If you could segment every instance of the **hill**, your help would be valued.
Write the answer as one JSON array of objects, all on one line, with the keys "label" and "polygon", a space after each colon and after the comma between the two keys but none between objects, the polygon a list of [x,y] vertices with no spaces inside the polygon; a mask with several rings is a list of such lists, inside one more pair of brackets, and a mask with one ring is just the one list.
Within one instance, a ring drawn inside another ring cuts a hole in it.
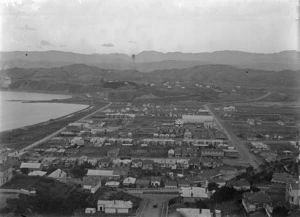
[{"label": "hill", "polygon": [[189,68],[181,69],[157,70],[149,73],[143,73],[133,70],[129,70],[121,71],[117,70],[101,69],[97,67],[80,64],[51,68],[32,68],[28,69],[22,68],[14,68],[1,71],[1,73],[5,74],[11,78],[10,89],[31,90],[60,91],[73,92],[92,92],[104,90],[102,88],[115,89],[122,88],[122,90],[135,89],[147,82],[151,82],[156,83],[168,81],[179,81],[186,82],[192,85],[196,83],[212,84],[220,86],[224,85],[228,85],[232,86],[239,85],[266,87],[272,86],[283,87],[298,87],[298,82],[300,71],[295,71],[287,70],[276,72],[248,69],[241,69],[226,65],[209,65],[197,66]]},{"label": "hill", "polygon": [[270,54],[250,53],[238,51],[220,51],[209,53],[184,53],[176,52],[164,53],[153,51],[145,51],[138,54],[134,58],[130,55],[114,53],[116,54],[81,54],[69,52],[55,51],[32,52],[22,51],[15,51],[11,52],[0,52],[0,64],[5,68],[12,68],[16,67],[23,68],[48,68],[65,66],[73,64],[85,64],[105,69],[120,70],[137,70],[143,72],[149,72],[157,70],[189,68],[197,65],[218,64],[231,65],[238,68],[249,68],[261,70],[275,71],[286,70],[300,70],[300,52],[294,51],[286,51]]}]

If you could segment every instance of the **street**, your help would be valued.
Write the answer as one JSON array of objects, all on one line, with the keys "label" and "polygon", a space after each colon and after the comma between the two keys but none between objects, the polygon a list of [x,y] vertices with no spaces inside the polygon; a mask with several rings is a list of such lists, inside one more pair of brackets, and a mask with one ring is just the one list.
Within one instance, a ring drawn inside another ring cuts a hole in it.
[{"label": "street", "polygon": [[[250,153],[250,151],[244,142],[244,141],[239,140],[239,138],[233,133],[229,130],[230,127],[226,123],[221,120],[219,116],[215,113],[214,109],[209,105],[205,105],[204,107],[206,108],[213,117],[216,123],[224,132],[228,138],[231,142],[234,147],[239,151],[240,155],[240,162],[243,163],[250,163],[253,168],[257,169],[262,162]],[[234,161],[238,161],[236,160],[231,160]]]},{"label": "street", "polygon": [[[153,194],[149,194],[135,193],[132,195],[135,195],[144,199],[138,212],[136,216],[137,217],[167,217],[168,207],[168,201],[172,198],[176,197],[176,195],[171,195]],[[157,207],[155,208],[154,209],[153,205],[157,204]]]}]

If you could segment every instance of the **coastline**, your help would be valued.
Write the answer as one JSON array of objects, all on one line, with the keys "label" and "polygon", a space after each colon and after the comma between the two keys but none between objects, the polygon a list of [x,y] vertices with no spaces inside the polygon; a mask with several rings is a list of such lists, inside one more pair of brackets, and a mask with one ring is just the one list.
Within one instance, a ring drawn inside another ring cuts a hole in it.
[{"label": "coastline", "polygon": [[39,140],[68,125],[69,123],[74,122],[96,111],[109,103],[104,103],[106,104],[92,105],[79,111],[71,113],[62,117],[31,125],[25,127],[17,128],[5,131],[0,132],[0,141],[2,145],[2,148],[9,148],[13,150],[18,150],[23,148]]},{"label": "coastline", "polygon": [[[91,104],[91,100],[83,97],[77,97],[80,95],[68,95],[71,97],[64,99],[40,100],[7,100],[12,101],[26,103],[56,103],[69,104],[86,105],[86,107],[77,111],[52,119],[34,124],[29,125],[12,129],[6,130],[0,132],[0,141],[2,145],[2,148],[20,149],[56,131],[71,122],[74,122],[87,115],[90,114],[100,108],[109,103],[101,100],[96,100]],[[46,94],[45,92],[23,91],[16,91],[6,90],[4,91],[12,92],[35,93]],[[53,94],[61,94],[59,93],[48,92],[46,93]]]}]

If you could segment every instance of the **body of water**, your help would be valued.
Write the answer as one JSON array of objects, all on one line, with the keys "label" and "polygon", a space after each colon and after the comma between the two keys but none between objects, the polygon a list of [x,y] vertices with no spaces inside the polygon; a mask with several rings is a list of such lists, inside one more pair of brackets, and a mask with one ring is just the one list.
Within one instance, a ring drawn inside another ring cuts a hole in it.
[{"label": "body of water", "polygon": [[8,101],[11,100],[43,100],[62,99],[66,99],[72,97],[68,95],[50,94],[39,93],[23,92],[4,91],[0,91],[0,131],[4,131],[27,126],[35,124],[57,118],[83,109],[88,107],[88,105],[73,104],[55,103],[25,103],[17,101]]}]

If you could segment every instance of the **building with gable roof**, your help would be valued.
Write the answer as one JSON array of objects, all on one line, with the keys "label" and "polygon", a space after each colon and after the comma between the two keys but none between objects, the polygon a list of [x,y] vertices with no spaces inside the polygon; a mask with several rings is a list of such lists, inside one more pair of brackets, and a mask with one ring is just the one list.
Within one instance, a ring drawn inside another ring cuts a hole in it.
[{"label": "building with gable roof", "polygon": [[270,195],[263,191],[255,192],[255,194],[252,190],[251,192],[247,192],[243,193],[242,203],[247,213],[249,213],[264,209],[265,209],[267,213],[272,213],[272,201],[270,197]]},{"label": "building with gable roof", "polygon": [[130,201],[112,200],[98,200],[97,205],[97,209],[99,212],[110,213],[129,213],[130,209],[133,207],[133,203]]},{"label": "building with gable roof", "polygon": [[50,174],[49,173],[48,177],[53,178],[57,180],[65,183],[67,180],[67,173],[60,169],[58,169],[56,170]]},{"label": "building with gable roof", "polygon": [[2,186],[3,185],[11,180],[13,176],[12,171],[13,170],[11,165],[6,162],[2,162],[4,163],[0,164],[0,186]]}]

